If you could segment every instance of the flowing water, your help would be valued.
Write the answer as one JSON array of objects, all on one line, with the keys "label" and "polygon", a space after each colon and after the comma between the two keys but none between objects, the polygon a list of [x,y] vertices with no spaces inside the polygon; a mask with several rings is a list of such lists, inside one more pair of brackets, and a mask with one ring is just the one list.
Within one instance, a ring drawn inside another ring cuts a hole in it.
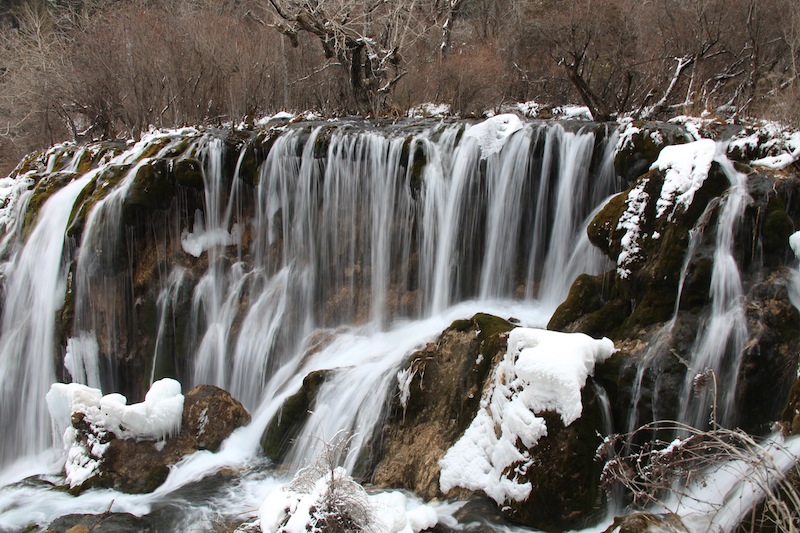
[{"label": "flowing water", "polygon": [[[0,493],[0,528],[13,528],[70,512],[103,511],[113,499],[115,510],[142,514],[157,508],[195,508],[189,487],[222,468],[242,468],[242,478],[232,487],[209,489],[201,509],[193,511],[195,526],[201,529],[222,515],[249,514],[279,481],[266,472],[258,451],[263,430],[310,371],[332,370],[318,393],[317,405],[289,453],[290,470],[301,468],[344,432],[351,440],[339,459],[352,471],[362,448],[369,445],[388,398],[397,393],[397,370],[410,353],[425,345],[453,321],[481,311],[518,319],[522,324],[543,327],[577,275],[607,271],[611,264],[589,245],[584,227],[609,196],[623,188],[612,167],[616,136],[594,126],[582,129],[531,123],[510,137],[501,151],[484,157],[478,144],[463,136],[464,124],[378,129],[362,125],[294,127],[276,135],[263,162],[248,171],[247,145],[237,151],[211,133],[180,132],[152,135],[55,192],[41,209],[35,226],[5,267],[6,299],[0,341],[0,369],[4,377],[0,421],[9,430],[0,437],[0,480],[6,483],[38,471],[30,458],[51,448],[50,423],[42,400],[51,383],[63,376],[111,391],[132,387],[119,357],[145,360],[144,386],[168,374],[180,379],[185,391],[199,383],[213,383],[231,392],[254,415],[250,425],[235,432],[217,453],[199,452],[182,460],[154,494],[135,496],[95,490],[76,498],[60,494],[34,505],[41,488],[18,484]],[[202,198],[191,212],[180,214],[191,203],[191,193],[176,196],[167,228],[160,241],[152,291],[152,340],[148,354],[123,334],[144,314],[145,296],[136,296],[138,264],[132,234],[123,224],[126,201],[141,169],[155,159],[172,157],[187,141],[201,165]],[[726,357],[710,339],[726,335],[724,354],[735,353],[742,343],[741,284],[731,255],[733,232],[747,197],[741,176],[729,169],[732,185],[719,217],[712,289],[713,310],[693,364],[718,369]],[[89,210],[80,241],[64,248],[67,226],[82,189],[114,166],[125,170]],[[75,261],[75,311],[70,338],[59,344],[56,314],[64,303],[69,261]],[[610,410],[604,401],[604,423],[610,426]],[[66,374],[57,363],[66,354]],[[119,269],[120,252],[129,269]]]}]

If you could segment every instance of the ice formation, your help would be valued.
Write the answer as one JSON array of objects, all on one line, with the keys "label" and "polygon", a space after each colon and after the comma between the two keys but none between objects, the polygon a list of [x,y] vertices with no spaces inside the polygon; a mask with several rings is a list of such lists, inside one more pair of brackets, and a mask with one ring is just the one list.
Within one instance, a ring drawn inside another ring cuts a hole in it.
[{"label": "ice formation", "polygon": [[[178,432],[180,428],[184,400],[180,383],[172,379],[166,378],[153,383],[143,402],[127,406],[127,399],[121,394],[102,395],[100,390],[76,383],[64,384],[54,383],[46,396],[47,405],[57,433],[62,436],[66,455],[65,469],[70,486],[79,485],[94,474],[102,461],[102,457],[108,445],[105,435],[111,432],[115,437],[142,440],[162,440]],[[92,429],[92,433],[87,434],[85,443],[79,439],[78,431],[72,425],[72,416],[76,413],[83,413],[84,420]]]}]

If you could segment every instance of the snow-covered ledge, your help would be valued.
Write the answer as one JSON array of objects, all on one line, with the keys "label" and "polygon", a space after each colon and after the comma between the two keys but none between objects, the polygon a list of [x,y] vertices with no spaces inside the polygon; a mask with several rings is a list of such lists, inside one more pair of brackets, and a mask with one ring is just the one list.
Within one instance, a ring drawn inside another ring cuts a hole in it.
[{"label": "snow-covered ledge", "polygon": [[[507,353],[494,372],[493,384],[481,400],[481,407],[471,425],[441,461],[440,488],[444,494],[457,487],[482,491],[499,504],[512,500],[525,501],[531,492],[531,484],[518,478],[517,473],[524,473],[534,460],[528,450],[548,433],[545,420],[534,413],[555,411],[567,427],[582,415],[581,391],[596,364],[605,360],[615,352],[613,342],[606,338],[597,340],[581,333],[564,333],[528,328],[516,328],[509,333]],[[517,447],[518,440],[523,444],[523,450]],[[507,469],[514,465],[510,475]]]}]

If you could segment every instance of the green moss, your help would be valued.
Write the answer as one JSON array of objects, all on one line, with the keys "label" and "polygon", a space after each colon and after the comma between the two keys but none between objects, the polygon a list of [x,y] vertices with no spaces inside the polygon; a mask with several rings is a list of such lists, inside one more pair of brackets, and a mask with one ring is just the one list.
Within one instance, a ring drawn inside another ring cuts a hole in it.
[{"label": "green moss", "polygon": [[143,493],[151,493],[164,483],[169,475],[170,469],[167,465],[158,465],[152,468],[147,474],[144,481],[144,489]]},{"label": "green moss", "polygon": [[561,303],[552,316],[546,329],[562,331],[570,324],[581,317],[597,310],[603,306],[603,302],[601,298],[601,288],[598,284],[596,279],[586,274],[581,274],[573,283],[570,288],[569,293],[565,301]]},{"label": "green moss", "polygon": [[203,190],[204,184],[202,165],[200,161],[191,157],[175,160],[172,165],[172,175],[174,180],[178,185],[199,190]]},{"label": "green moss", "polygon": [[625,321],[631,313],[630,305],[628,300],[617,298],[607,302],[599,309],[585,316],[576,330],[594,337],[599,337],[622,338],[621,330]]},{"label": "green moss", "polygon": [[709,301],[709,295],[711,279],[713,271],[713,262],[710,258],[704,257],[699,257],[690,266],[681,296],[680,309],[685,310],[689,310],[699,306],[706,305]]},{"label": "green moss", "polygon": [[25,219],[23,225],[23,234],[26,238],[35,226],[41,209],[48,199],[75,178],[78,175],[74,173],[55,173],[42,176],[39,180],[34,189],[25,214]]},{"label": "green moss", "polygon": [[175,185],[169,170],[169,161],[165,159],[158,159],[149,162],[139,167],[127,193],[125,200],[125,209],[137,208],[138,211],[146,214],[158,210],[165,210],[171,205],[175,192]]},{"label": "green moss", "polygon": [[278,412],[268,425],[261,438],[261,446],[266,456],[275,462],[280,462],[288,451],[290,444],[302,428],[308,416],[309,411],[313,409],[320,386],[325,382],[329,375],[329,371],[315,371],[305,376],[301,389],[285,401]]},{"label": "green moss", "polygon": [[460,332],[464,332],[469,330],[472,328],[473,324],[472,320],[468,319],[457,319],[450,325],[448,329],[452,329]]},{"label": "green moss", "polygon": [[591,221],[587,228],[587,234],[591,243],[602,251],[611,259],[615,261],[619,254],[619,240],[622,235],[621,231],[617,229],[619,219],[626,210],[626,201],[629,191],[625,191],[615,196],[610,200],[606,204]]},{"label": "green moss", "polygon": [[780,198],[774,197],[769,201],[764,219],[764,224],[761,238],[763,250],[766,259],[771,261],[778,258],[782,259],[788,248],[788,239],[794,232],[794,223],[785,210],[783,201]]},{"label": "green moss", "polygon": [[130,168],[130,165],[109,165],[93,182],[85,187],[79,196],[74,205],[67,228],[67,236],[76,242],[80,242],[85,224],[89,214],[96,204],[107,196],[126,175]]}]

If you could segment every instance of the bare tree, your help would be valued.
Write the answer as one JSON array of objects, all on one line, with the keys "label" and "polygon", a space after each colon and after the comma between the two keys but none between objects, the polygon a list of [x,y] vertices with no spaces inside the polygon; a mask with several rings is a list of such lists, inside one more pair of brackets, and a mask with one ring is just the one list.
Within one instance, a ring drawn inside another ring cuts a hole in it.
[{"label": "bare tree", "polygon": [[346,74],[353,102],[359,110],[377,112],[383,108],[392,89],[407,72],[401,54],[430,24],[421,14],[416,1],[406,2],[399,0],[376,0],[369,2],[354,0],[269,0],[274,15],[272,24],[292,41],[293,46],[298,46],[298,34],[305,33],[315,36],[323,50],[327,63],[321,66],[320,70],[330,67],[340,68]]}]

